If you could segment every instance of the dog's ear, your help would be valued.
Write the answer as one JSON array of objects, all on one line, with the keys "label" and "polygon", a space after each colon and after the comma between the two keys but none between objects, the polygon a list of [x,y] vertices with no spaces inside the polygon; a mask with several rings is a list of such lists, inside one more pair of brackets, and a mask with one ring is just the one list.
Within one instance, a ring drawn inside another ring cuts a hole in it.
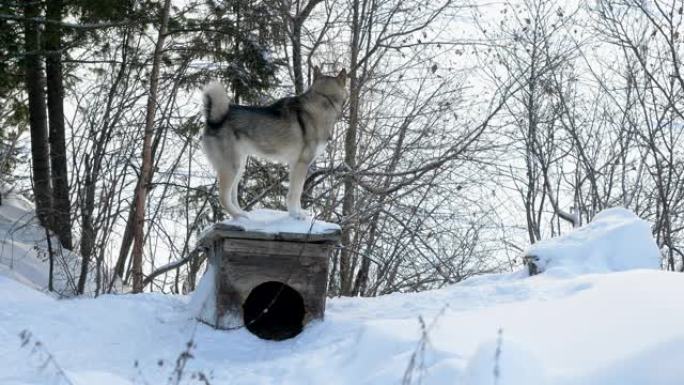
[{"label": "dog's ear", "polygon": [[338,75],[337,76],[337,80],[341,83],[346,85],[347,75],[346,69],[342,69]]},{"label": "dog's ear", "polygon": [[319,67],[318,66],[314,66],[314,80],[319,78],[320,76],[321,78],[321,71]]}]

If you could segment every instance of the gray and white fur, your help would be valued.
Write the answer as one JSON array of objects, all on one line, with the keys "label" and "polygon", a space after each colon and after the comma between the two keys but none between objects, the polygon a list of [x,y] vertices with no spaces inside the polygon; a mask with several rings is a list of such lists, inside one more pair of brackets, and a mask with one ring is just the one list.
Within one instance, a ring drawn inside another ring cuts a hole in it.
[{"label": "gray and white fur", "polygon": [[220,83],[212,82],[204,89],[204,101],[206,124],[202,139],[204,151],[217,174],[219,185],[219,201],[233,218],[248,216],[239,206],[237,198],[237,187],[249,155],[254,155],[285,163],[289,166],[289,188],[287,196],[288,211],[291,216],[300,219],[304,217],[301,207],[301,196],[308,169],[314,159],[324,151],[327,142],[331,136],[334,124],[339,118],[347,95],[346,88],[347,73],[344,69],[336,76],[324,76],[315,66],[313,85],[301,95],[281,99],[268,106],[247,106],[231,104],[226,92]]}]

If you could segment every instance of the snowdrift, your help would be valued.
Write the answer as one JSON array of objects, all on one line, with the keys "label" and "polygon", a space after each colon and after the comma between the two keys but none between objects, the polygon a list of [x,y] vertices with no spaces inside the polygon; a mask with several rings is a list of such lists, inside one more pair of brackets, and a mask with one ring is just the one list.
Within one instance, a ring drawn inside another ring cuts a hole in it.
[{"label": "snowdrift", "polygon": [[[20,196],[10,194],[3,197],[3,201],[0,207],[0,276],[6,276],[38,290],[47,291],[49,275],[49,257],[46,231],[39,223],[36,217],[32,203]],[[65,250],[59,250],[58,241],[55,236],[51,237],[53,251],[59,255],[55,258],[53,283],[55,292],[64,296],[72,296],[76,291],[76,283],[80,269],[80,256]],[[94,283],[92,279],[86,283],[86,293],[94,291]]]},{"label": "snowdrift", "polygon": [[622,208],[611,208],[598,213],[591,222],[565,235],[559,237],[541,241],[531,246],[527,251],[525,255],[533,258],[537,269],[548,274],[579,274],[624,271],[634,269],[659,269],[661,258],[659,250],[652,235],[649,223],[636,216],[632,211]]}]

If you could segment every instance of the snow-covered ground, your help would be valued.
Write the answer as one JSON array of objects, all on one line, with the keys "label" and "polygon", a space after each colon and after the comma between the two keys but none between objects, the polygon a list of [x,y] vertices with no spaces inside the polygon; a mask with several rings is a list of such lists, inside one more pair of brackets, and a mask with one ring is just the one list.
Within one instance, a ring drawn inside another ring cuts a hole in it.
[{"label": "snow-covered ground", "polygon": [[[210,384],[401,384],[405,377],[416,384],[519,385],[680,385],[684,376],[684,304],[677,293],[684,293],[684,275],[651,269],[605,269],[605,260],[596,264],[598,273],[592,271],[592,257],[568,258],[569,243],[578,241],[577,234],[556,242],[558,253],[550,252],[544,255],[574,260],[583,268],[565,269],[563,274],[542,274],[528,278],[524,272],[476,277],[444,289],[414,294],[396,294],[374,298],[330,298],[324,321],[313,322],[296,338],[279,342],[260,340],[246,330],[218,331],[195,321],[189,297],[154,294],[101,296],[95,299],[56,299],[0,273],[0,385],[35,384],[114,385],[175,383],[174,369],[189,340],[193,342],[181,384],[205,384],[197,372],[206,376]],[[645,262],[653,258],[649,232],[631,231],[606,231],[602,242],[623,242],[645,251],[639,254]],[[613,224],[630,222],[642,226],[621,210],[608,215]],[[591,238],[585,227],[583,238]]]},{"label": "snow-covered ground", "polygon": [[[189,314],[187,298],[152,294],[102,296],[96,299],[55,300],[8,278],[0,277],[0,384],[49,384],[56,371],[51,365],[42,369],[45,355],[32,352],[32,343],[22,348],[19,334],[26,329],[54,358],[74,384],[166,384],[176,360],[191,338],[195,343],[186,373],[201,371],[211,377],[211,384],[399,384],[422,336],[418,315],[428,324],[428,341],[423,354],[417,356],[424,384],[493,384],[496,350],[500,344],[499,384],[609,384],[680,385],[684,374],[684,332],[684,304],[675,293],[684,293],[684,280],[680,274],[641,270],[601,275],[587,275],[570,279],[548,279],[542,275],[522,280],[514,275],[481,277],[440,291],[366,299],[330,299],[325,321],[312,323],[296,338],[280,342],[262,341],[245,330],[219,331],[195,322]],[[501,329],[501,344],[496,342]]]}]

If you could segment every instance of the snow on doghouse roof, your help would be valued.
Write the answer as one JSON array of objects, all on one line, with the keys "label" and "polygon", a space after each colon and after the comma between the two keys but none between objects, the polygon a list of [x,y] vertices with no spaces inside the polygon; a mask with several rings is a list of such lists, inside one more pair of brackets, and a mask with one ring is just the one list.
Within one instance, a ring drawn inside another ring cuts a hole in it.
[{"label": "snow on doghouse roof", "polygon": [[230,233],[231,237],[239,238],[262,239],[274,239],[290,241],[316,242],[323,241],[336,241],[341,233],[341,229],[339,225],[322,221],[312,217],[307,217],[303,219],[295,219],[286,212],[267,209],[258,209],[248,213],[249,218],[240,218],[227,220],[213,224],[203,230],[200,238],[204,239],[218,233],[226,234]]},{"label": "snow on doghouse roof", "polygon": [[549,272],[553,271],[563,274],[571,274],[598,273],[620,271],[635,269],[660,269],[660,252],[652,236],[649,222],[641,219],[630,210],[618,207],[604,210],[597,214],[591,222],[563,236],[541,241],[529,247],[525,255],[534,258],[535,263],[541,272],[545,271]]}]

